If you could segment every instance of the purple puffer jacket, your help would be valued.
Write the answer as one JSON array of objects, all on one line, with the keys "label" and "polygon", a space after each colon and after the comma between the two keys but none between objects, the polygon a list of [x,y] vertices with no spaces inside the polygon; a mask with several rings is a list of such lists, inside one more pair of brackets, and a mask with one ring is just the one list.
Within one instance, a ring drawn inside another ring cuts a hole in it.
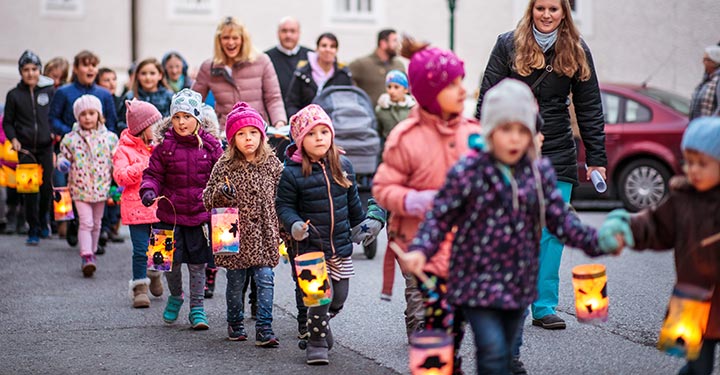
[{"label": "purple puffer jacket", "polygon": [[202,196],[214,165],[223,153],[221,145],[217,138],[217,127],[204,122],[198,134],[202,141],[202,148],[199,147],[198,136],[180,136],[172,129],[169,117],[156,130],[155,136],[162,142],[153,150],[148,167],[144,171],[139,193],[141,197],[146,191],[151,190],[159,196],[164,196],[171,201],[172,205],[165,199],[158,200],[157,218],[162,222],[187,226],[195,226],[210,222],[210,215],[204,207]]}]

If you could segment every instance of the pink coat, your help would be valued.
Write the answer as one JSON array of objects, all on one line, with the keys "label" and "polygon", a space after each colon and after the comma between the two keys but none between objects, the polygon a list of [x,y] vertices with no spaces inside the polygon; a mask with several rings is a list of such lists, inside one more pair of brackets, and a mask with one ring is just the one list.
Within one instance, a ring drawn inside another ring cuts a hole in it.
[{"label": "pink coat", "polygon": [[[480,133],[480,127],[477,121],[459,117],[446,122],[416,106],[411,111],[409,117],[396,125],[387,138],[383,154],[383,161],[374,175],[372,193],[379,204],[391,213],[388,225],[388,236],[406,251],[423,219],[408,215],[404,206],[405,197],[409,190],[439,190],[444,184],[447,173],[450,169],[468,150],[468,138],[470,134]],[[447,277],[450,247],[448,243],[444,243],[441,250],[427,263],[425,270],[441,277]],[[388,279],[390,271],[386,262],[384,276]],[[384,285],[384,293],[388,294],[387,285]]]},{"label": "pink coat", "polygon": [[121,199],[121,215],[122,223],[126,225],[143,224],[155,223],[159,221],[156,217],[157,204],[154,204],[150,207],[145,207],[142,203],[139,194],[140,184],[142,180],[143,172],[147,167],[149,163],[149,159],[152,152],[152,146],[146,146],[142,139],[134,136],[129,133],[128,129],[124,129],[121,135],[117,149],[113,157],[113,165],[114,167],[113,176],[118,185],[124,187]]},{"label": "pink coat", "polygon": [[204,100],[211,90],[215,99],[215,109],[218,115],[222,133],[224,133],[224,126],[227,115],[231,110],[234,104],[243,100],[260,113],[262,117],[272,125],[279,121],[287,122],[287,118],[280,88],[275,70],[269,57],[264,54],[258,54],[253,62],[238,62],[232,66],[232,74],[228,73],[224,66],[214,65],[211,59],[205,61],[201,66],[192,89],[200,93]]}]

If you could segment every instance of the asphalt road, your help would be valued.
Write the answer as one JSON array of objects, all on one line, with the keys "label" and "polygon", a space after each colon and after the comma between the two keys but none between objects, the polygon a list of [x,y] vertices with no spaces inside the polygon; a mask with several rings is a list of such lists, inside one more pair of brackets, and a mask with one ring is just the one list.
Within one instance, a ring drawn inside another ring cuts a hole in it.
[{"label": "asphalt road", "polygon": [[[344,310],[332,322],[336,345],[330,354],[330,366],[309,368],[304,363],[304,352],[297,348],[294,299],[288,264],[276,267],[274,329],[282,343],[277,349],[257,349],[252,342],[231,342],[226,339],[224,273],[220,270],[215,298],[205,301],[210,323],[209,331],[193,332],[187,323],[188,306],[184,304],[179,321],[169,327],[160,320],[166,296],[153,299],[150,309],[131,309],[127,288],[130,272],[130,243],[109,245],[107,254],[99,257],[97,274],[91,279],[82,278],[77,250],[58,239],[43,240],[38,248],[24,247],[24,237],[6,236],[0,238],[0,374],[48,373],[57,374],[209,373],[222,374],[290,374],[310,371],[314,374],[408,374],[406,337],[404,332],[402,280],[397,274],[392,302],[380,302],[381,268],[385,239],[381,237],[378,256],[368,261],[358,248],[354,256],[357,276],[351,280],[350,296]],[[671,252],[660,253],[625,251],[621,256],[589,259],[581,251],[566,249],[562,264],[559,314],[569,323],[565,331],[548,331],[526,324],[522,358],[531,374],[676,374],[684,360],[665,355],[654,347],[674,280]],[[600,325],[580,324],[575,320],[570,276],[573,265],[599,261],[607,266],[610,301],[610,320]],[[472,335],[468,334],[463,347],[465,372],[474,373]],[[592,225],[600,225],[605,213],[581,213],[581,218]],[[250,336],[254,334],[253,321],[246,322]]]}]

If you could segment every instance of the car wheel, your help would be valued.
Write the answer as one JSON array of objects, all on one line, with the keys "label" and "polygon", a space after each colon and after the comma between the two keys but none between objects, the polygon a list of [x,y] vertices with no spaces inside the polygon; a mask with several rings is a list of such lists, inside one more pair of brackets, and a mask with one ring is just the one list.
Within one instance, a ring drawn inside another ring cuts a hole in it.
[{"label": "car wheel", "polygon": [[367,245],[363,246],[364,253],[365,255],[368,259],[372,259],[376,256],[377,250],[377,240]]},{"label": "car wheel", "polygon": [[655,160],[649,159],[639,159],[630,163],[622,170],[619,180],[618,193],[626,208],[630,211],[636,212],[645,208],[658,205],[668,192],[668,184],[671,174],[667,167]]}]

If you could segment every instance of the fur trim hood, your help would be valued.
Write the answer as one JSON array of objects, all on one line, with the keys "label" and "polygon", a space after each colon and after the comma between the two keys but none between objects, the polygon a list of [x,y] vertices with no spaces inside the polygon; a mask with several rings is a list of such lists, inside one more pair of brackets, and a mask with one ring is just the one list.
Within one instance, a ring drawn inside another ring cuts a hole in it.
[{"label": "fur trim hood", "polygon": [[[161,143],[165,139],[165,135],[167,131],[171,129],[172,125],[171,121],[171,117],[166,117],[154,128],[153,133],[154,139],[156,143]],[[219,127],[217,123],[212,121],[207,118],[203,118],[200,125],[203,130],[219,140],[221,139]]]}]

